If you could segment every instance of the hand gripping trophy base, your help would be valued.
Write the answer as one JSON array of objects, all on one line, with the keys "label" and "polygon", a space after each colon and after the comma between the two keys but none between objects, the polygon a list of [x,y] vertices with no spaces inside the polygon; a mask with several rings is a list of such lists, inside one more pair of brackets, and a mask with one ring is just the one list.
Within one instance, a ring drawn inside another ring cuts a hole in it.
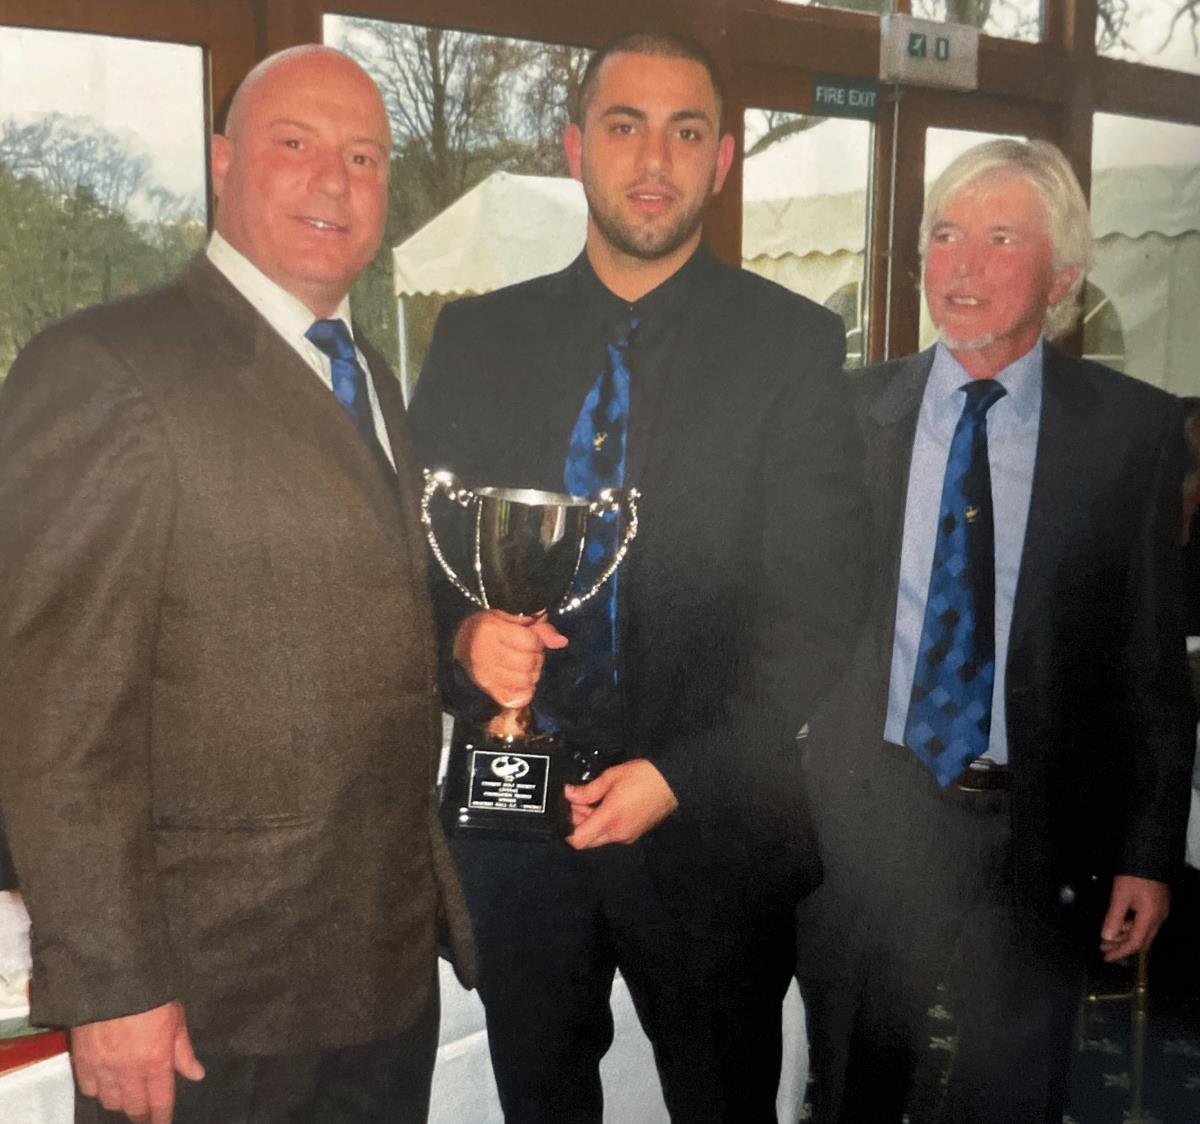
[{"label": "hand gripping trophy base", "polygon": [[[597,501],[556,493],[487,488],[468,491],[450,473],[427,473],[420,513],[433,554],[453,585],[477,607],[530,616],[555,608],[560,613],[572,612],[590,599],[617,569],[637,531],[637,492],[606,490]],[[441,806],[442,821],[448,832],[457,836],[550,841],[571,833],[571,815],[562,786],[590,779],[557,733],[533,733],[529,707],[503,710],[482,729],[456,725],[449,756]],[[467,586],[445,558],[433,528],[429,502],[439,490],[467,511],[477,591]],[[570,596],[584,545],[588,517],[625,509],[626,533],[612,560],[588,591]]]}]

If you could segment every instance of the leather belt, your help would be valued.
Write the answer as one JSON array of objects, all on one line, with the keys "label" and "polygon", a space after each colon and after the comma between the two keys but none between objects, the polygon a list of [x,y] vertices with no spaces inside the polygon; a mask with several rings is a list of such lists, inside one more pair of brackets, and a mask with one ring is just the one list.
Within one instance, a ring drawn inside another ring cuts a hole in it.
[{"label": "leather belt", "polygon": [[990,758],[983,757],[971,762],[961,775],[952,783],[959,791],[971,793],[984,792],[1008,792],[1010,787],[1010,775],[1007,765],[994,762]]}]

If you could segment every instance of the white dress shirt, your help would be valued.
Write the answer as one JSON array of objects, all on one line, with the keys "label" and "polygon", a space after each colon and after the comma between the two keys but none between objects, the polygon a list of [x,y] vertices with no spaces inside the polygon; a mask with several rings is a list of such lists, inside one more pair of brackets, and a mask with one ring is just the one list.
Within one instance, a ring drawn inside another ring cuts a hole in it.
[{"label": "white dress shirt", "polygon": [[[243,255],[214,230],[207,248],[207,257],[268,323],[297,353],[333,394],[331,359],[304,335],[315,321],[313,314],[304,304],[265,275]],[[394,458],[369,366],[356,344],[357,359],[365,375],[375,433],[381,447],[394,469]],[[353,337],[349,297],[343,298],[331,319],[342,319]]]}]

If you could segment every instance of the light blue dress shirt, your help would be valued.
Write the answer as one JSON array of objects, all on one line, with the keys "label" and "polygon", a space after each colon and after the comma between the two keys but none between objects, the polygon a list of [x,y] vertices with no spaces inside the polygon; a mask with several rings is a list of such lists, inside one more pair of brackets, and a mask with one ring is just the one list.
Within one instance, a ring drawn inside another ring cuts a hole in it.
[{"label": "light blue dress shirt", "polygon": [[[884,739],[902,745],[935,550],[940,501],[950,444],[967,396],[960,389],[971,377],[943,344],[938,344],[920,408],[908,481],[888,703]],[[1000,764],[1008,761],[1005,695],[1006,665],[1015,594],[1029,509],[1041,413],[1043,378],[1041,342],[995,376],[1008,392],[987,413],[987,428],[995,530],[995,648],[996,666],[988,757]]]}]

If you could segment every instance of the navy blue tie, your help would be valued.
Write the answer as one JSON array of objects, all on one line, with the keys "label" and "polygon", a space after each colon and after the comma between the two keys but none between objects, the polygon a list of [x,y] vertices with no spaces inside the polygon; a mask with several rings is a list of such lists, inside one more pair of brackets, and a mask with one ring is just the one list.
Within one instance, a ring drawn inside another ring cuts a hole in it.
[{"label": "navy blue tie", "polygon": [[970,762],[984,755],[989,745],[995,665],[994,619],[995,593],[994,529],[986,420],[987,410],[1007,392],[996,380],[973,380],[961,388],[967,399],[953,435],[948,456],[939,511],[937,536],[921,638],[905,729],[905,741],[944,788],[962,773]]},{"label": "navy blue tie", "polygon": [[[613,574],[593,599],[572,615],[563,617],[558,625],[571,642],[571,676],[556,677],[539,712],[555,726],[564,726],[594,741],[620,732],[620,707],[616,645],[618,574]],[[569,493],[595,499],[602,489],[624,486],[630,391],[629,346],[638,322],[636,318],[615,328],[606,346],[606,364],[585,396],[570,438],[564,469],[564,485]],[[591,518],[575,586],[578,592],[589,588],[615,555],[622,531],[618,512]]]},{"label": "navy blue tie", "polygon": [[306,337],[331,360],[332,392],[350,416],[363,439],[372,450],[382,452],[376,433],[365,374],[358,361],[356,349],[348,327],[342,319],[316,320],[305,333]]}]

